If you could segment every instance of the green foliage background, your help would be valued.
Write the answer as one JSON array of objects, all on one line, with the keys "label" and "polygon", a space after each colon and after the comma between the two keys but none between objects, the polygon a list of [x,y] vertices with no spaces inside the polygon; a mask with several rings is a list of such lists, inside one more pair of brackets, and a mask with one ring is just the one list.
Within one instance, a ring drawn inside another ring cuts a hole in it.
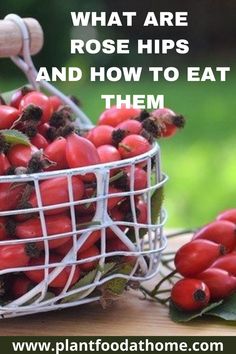
[{"label": "green foliage background", "polygon": [[[207,222],[216,216],[218,212],[226,208],[236,207],[236,145],[235,90],[236,78],[235,55],[235,43],[236,27],[231,15],[236,11],[235,1],[228,1],[224,4],[217,0],[213,1],[209,0],[197,2],[198,6],[193,2],[185,1],[181,2],[180,10],[184,10],[187,5],[191,18],[191,22],[186,35],[191,42],[191,50],[188,56],[177,57],[173,55],[164,58],[160,56],[147,58],[139,58],[133,54],[127,57],[116,57],[108,58],[103,55],[73,57],[69,55],[69,41],[71,30],[70,10],[100,11],[111,8],[111,3],[107,1],[82,1],[74,0],[64,1],[52,0],[45,2],[34,0],[17,1],[13,0],[1,2],[0,9],[1,17],[12,12],[17,13],[25,17],[32,16],[37,18],[41,22],[45,35],[45,46],[41,53],[34,59],[37,66],[80,66],[86,74],[90,65],[139,65],[148,66],[153,64],[166,66],[170,65],[179,67],[182,74],[188,65],[199,66],[231,66],[231,71],[228,75],[228,81],[224,83],[187,83],[184,76],[176,82],[170,83],[163,81],[156,83],[151,82],[150,77],[145,76],[140,83],[90,83],[85,79],[78,83],[56,83],[57,87],[69,94],[74,94],[81,98],[85,112],[95,121],[104,108],[104,104],[100,98],[101,94],[109,93],[128,94],[164,94],[167,106],[187,117],[187,124],[186,129],[172,139],[161,140],[163,163],[163,168],[170,177],[166,190],[165,202],[169,213],[169,220],[168,225],[172,227],[194,227]],[[0,74],[0,91],[7,91],[23,84],[25,80],[7,59],[2,59]],[[122,35],[114,30],[103,29],[96,35],[101,39],[112,34],[116,37],[133,39],[136,34],[123,29]],[[158,11],[173,7],[178,7],[173,0],[157,2],[151,1],[144,2],[146,7],[150,5],[150,9]],[[118,7],[124,10],[134,10],[142,12],[142,2],[125,2],[121,0]],[[208,6],[212,6],[213,11],[200,17],[198,11],[204,13]],[[173,28],[169,37],[173,38]],[[154,36],[159,39],[159,32]],[[220,17],[220,11],[225,15]],[[181,37],[177,32],[176,37]],[[196,34],[196,25],[198,30]]]}]

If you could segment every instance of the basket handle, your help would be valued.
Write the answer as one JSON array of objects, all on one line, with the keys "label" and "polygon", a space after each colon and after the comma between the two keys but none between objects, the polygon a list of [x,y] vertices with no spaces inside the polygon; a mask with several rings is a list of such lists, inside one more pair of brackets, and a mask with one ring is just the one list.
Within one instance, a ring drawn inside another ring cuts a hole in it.
[{"label": "basket handle", "polygon": [[[14,28],[17,33],[17,50],[12,54],[10,54],[10,50],[11,46],[9,45],[9,50],[5,50],[6,56],[10,56],[13,62],[23,71],[31,85],[37,90],[41,87],[48,91],[50,93],[59,97],[65,104],[69,106],[76,117],[77,126],[82,129],[89,129],[93,126],[90,120],[80,108],[69,98],[48,82],[44,80],[36,83],[37,71],[32,61],[31,55],[34,51],[36,53],[43,47],[43,32],[41,26],[35,19],[23,19],[15,14],[8,14],[2,22],[4,23],[3,28],[5,28],[10,25],[10,29]],[[4,41],[3,47],[7,45],[4,43],[10,40],[4,35],[2,37]],[[29,20],[32,25],[33,23],[33,27],[29,25]],[[0,52],[2,46],[0,41]],[[1,29],[0,31],[0,40],[1,38]],[[6,33],[5,29],[4,33]]]},{"label": "basket handle", "polygon": [[[9,19],[5,18],[4,20],[0,20],[0,58],[14,56],[22,54],[23,44],[23,40],[20,28],[16,23]],[[42,28],[37,20],[33,18],[24,18],[23,20],[28,30],[30,41],[30,54],[33,55],[38,53],[43,47],[44,37]]]}]

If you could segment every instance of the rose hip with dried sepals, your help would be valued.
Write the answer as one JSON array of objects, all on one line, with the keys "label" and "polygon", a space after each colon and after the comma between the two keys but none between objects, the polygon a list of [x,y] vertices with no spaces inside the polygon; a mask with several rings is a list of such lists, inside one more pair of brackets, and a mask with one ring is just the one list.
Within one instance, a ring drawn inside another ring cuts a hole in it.
[{"label": "rose hip with dried sepals", "polygon": [[34,105],[42,110],[42,114],[41,121],[42,124],[48,122],[52,114],[53,110],[53,108],[49,99],[46,95],[40,92],[33,91],[25,95],[20,102],[19,108],[20,112],[22,112],[30,105]]},{"label": "rose hip with dried sepals", "polygon": [[144,129],[145,129],[155,137],[159,138],[160,137],[169,137],[174,136],[178,129],[179,129],[183,128],[185,124],[185,119],[182,115],[178,115],[173,111],[168,108],[161,108],[152,112],[149,117],[142,122],[142,125]]},{"label": "rose hip with dried sepals", "polygon": [[54,162],[55,164],[48,169],[49,171],[66,169],[68,168],[68,164],[66,158],[66,139],[62,137],[59,137],[48,145],[44,151],[44,156],[45,156],[50,160]]},{"label": "rose hip with dried sepals", "polygon": [[98,147],[102,145],[112,145],[112,134],[114,130],[114,128],[109,125],[100,125],[95,127],[88,132],[85,137],[94,144],[95,147]]},{"label": "rose hip with dried sepals", "polygon": [[118,149],[123,160],[124,159],[134,157],[143,154],[147,152],[151,149],[151,144],[145,138],[141,136],[136,134],[132,134],[125,137],[119,144]]},{"label": "rose hip with dried sepals", "polygon": [[140,134],[142,130],[142,124],[138,121],[133,119],[129,119],[117,125],[112,134],[112,141],[115,146],[119,146],[118,145],[123,139],[125,137],[132,134]]},{"label": "rose hip with dried sepals", "polygon": [[33,155],[35,153],[39,151],[38,148],[33,145],[29,145],[29,146],[21,144],[17,144],[17,145],[12,146],[8,152],[7,155],[8,160],[12,166],[17,167],[27,167],[29,162]]},{"label": "rose hip with dried sepals", "polygon": [[31,257],[38,257],[39,253],[37,246],[33,243],[21,243],[17,244],[5,245],[0,245],[0,270],[4,270],[5,269],[22,267],[27,266],[29,262]]}]

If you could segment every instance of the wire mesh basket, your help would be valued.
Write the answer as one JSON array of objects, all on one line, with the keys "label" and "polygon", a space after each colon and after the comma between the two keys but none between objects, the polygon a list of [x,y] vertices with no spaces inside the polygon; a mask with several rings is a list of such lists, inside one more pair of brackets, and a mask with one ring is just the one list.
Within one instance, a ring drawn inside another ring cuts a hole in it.
[{"label": "wire mesh basket", "polygon": [[[0,189],[8,192],[8,203],[0,206],[0,217],[5,217],[22,222],[32,216],[39,224],[41,233],[30,237],[30,231],[25,233],[22,238],[0,241],[0,247],[10,245],[26,244],[33,249],[36,244],[43,252],[42,262],[0,270],[0,279],[13,275],[18,278],[22,272],[26,275],[35,270],[40,271],[40,280],[23,295],[8,301],[0,306],[0,314],[2,318],[13,317],[65,308],[102,300],[104,289],[115,280],[120,279],[125,283],[142,282],[152,278],[158,273],[161,254],[166,245],[166,239],[163,233],[163,227],[167,217],[164,209],[160,207],[163,187],[167,179],[166,175],[162,173],[161,164],[160,147],[156,142],[149,152],[132,158],[109,163],[72,169],[14,176],[0,176]],[[35,89],[45,88],[49,93],[58,95],[73,111],[77,115],[76,124],[82,129],[90,129],[92,124],[82,111],[69,99],[47,82],[41,81],[39,85],[35,80],[37,72],[32,63],[29,50],[29,33],[23,20],[15,15],[8,15],[7,19],[16,22],[22,33],[24,45],[22,57],[15,57],[11,59],[25,72],[29,82]],[[121,171],[126,168],[130,170],[129,188],[125,190],[115,188],[111,189],[111,182],[115,177],[114,171]],[[34,194],[34,204],[29,207],[22,207],[14,208],[14,202],[26,187]],[[87,197],[78,192],[81,181],[86,174],[93,174],[93,193]],[[136,166],[143,166],[147,174],[147,186],[139,191],[135,187],[135,170]],[[67,227],[55,228],[56,232],[50,230],[49,219],[58,214],[61,215],[61,221],[66,214]],[[137,214],[136,202],[137,198],[146,204],[147,222],[143,223]],[[71,246],[65,250],[61,259],[51,258],[51,253],[56,244],[64,248],[65,241]],[[108,231],[125,246],[121,249],[108,249]],[[79,256],[87,246],[95,242],[100,252],[95,255],[88,255],[84,258]],[[129,205],[129,211],[124,210],[124,214],[130,213],[123,219],[114,217],[112,212],[119,205]],[[78,273],[78,269],[89,262],[97,263],[92,271]],[[93,212],[89,221],[85,222],[80,209],[92,208]],[[58,203],[45,202],[45,194],[52,194]],[[61,276],[65,278],[63,287],[53,286]],[[159,208],[154,221],[152,208]],[[50,181],[51,188],[45,191],[44,185]],[[57,186],[59,196],[55,195],[53,186]]]}]

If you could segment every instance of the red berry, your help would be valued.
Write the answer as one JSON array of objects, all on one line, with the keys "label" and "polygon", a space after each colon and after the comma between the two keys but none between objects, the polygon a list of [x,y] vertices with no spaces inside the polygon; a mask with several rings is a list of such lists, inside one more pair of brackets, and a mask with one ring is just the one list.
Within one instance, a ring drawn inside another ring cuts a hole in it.
[{"label": "red berry", "polygon": [[[49,237],[54,235],[58,235],[71,232],[72,231],[71,218],[65,214],[46,216],[45,219],[47,234]],[[43,233],[40,218],[32,218],[21,223],[16,226],[15,233],[17,237],[22,239],[35,238],[43,237]],[[49,247],[51,249],[56,248],[66,243],[71,237],[69,235],[64,237],[59,237],[48,241]],[[37,242],[37,247],[43,250],[44,246],[44,241],[39,241],[41,242]]]},{"label": "red berry", "polygon": [[226,271],[221,269],[213,268],[209,268],[203,272],[198,275],[197,278],[203,281],[208,287],[210,291],[211,296],[211,300],[215,301],[216,300],[220,300],[225,298],[231,295],[236,289],[236,277],[235,277],[231,275]]},{"label": "red berry", "polygon": [[33,284],[32,283],[28,278],[23,275],[22,275],[13,279],[13,281],[11,285],[11,290],[14,297],[14,298],[18,298],[24,295],[25,294],[33,288]]},{"label": "red berry", "polygon": [[20,89],[16,90],[13,94],[11,98],[10,105],[18,109],[21,101],[24,96],[30,92],[34,91],[30,88],[26,86],[27,87],[23,87]]},{"label": "red berry", "polygon": [[111,145],[112,143],[112,134],[114,130],[114,128],[108,125],[99,125],[101,126],[97,126],[91,130],[90,130],[86,136],[86,138],[90,141],[97,147],[103,145]]},{"label": "red berry", "polygon": [[45,123],[48,122],[53,112],[53,108],[50,101],[48,97],[42,93],[34,91],[29,93],[23,97],[20,103],[19,108],[21,112],[26,109],[29,105],[34,105],[42,109],[42,112],[41,123]]},{"label": "red berry", "polygon": [[46,149],[49,144],[45,137],[39,133],[38,133],[32,138],[31,139],[31,143],[36,147],[39,149],[44,149],[42,150]]},{"label": "red berry", "polygon": [[[49,283],[50,287],[60,288],[65,286],[69,278],[71,271],[71,266],[66,266],[62,271],[62,267],[61,266],[61,271],[56,277],[56,278]],[[29,279],[36,283],[39,283],[44,280],[45,273],[43,268],[35,270],[27,271],[26,270],[25,274]],[[44,266],[45,262],[45,258],[46,257],[42,256],[36,259],[31,259],[29,266]],[[80,275],[80,270],[78,266],[76,266],[74,274],[71,281],[70,286],[71,286],[76,283],[79,279]],[[61,257],[57,255],[53,254],[51,254],[49,264],[59,263],[60,265],[61,261]],[[52,267],[48,269],[50,273],[56,268]]]},{"label": "red berry", "polygon": [[115,106],[111,107],[111,108],[106,110],[101,114],[99,118],[98,125],[109,125],[115,127],[122,122],[126,120],[135,118],[139,116],[142,110],[138,109],[130,108],[126,108],[124,104],[120,109]]},{"label": "red berry", "polygon": [[179,129],[184,127],[185,121],[184,117],[180,115],[176,115],[176,113],[171,110],[167,108],[161,108],[156,110],[151,113],[151,117],[155,119],[157,123],[159,130],[160,135],[163,137],[170,137],[174,135],[177,131]]},{"label": "red berry", "polygon": [[47,138],[47,134],[50,128],[50,125],[47,123],[43,123],[45,124],[41,124],[36,128],[38,129],[38,133],[39,133],[45,137],[46,138]]},{"label": "red berry", "polygon": [[28,265],[31,255],[30,253],[31,251],[32,244],[26,244],[20,243],[22,244],[17,244],[2,246],[0,246],[0,270],[14,268],[23,267]]},{"label": "red berry", "polygon": [[147,152],[151,149],[151,146],[149,142],[143,137],[139,135],[132,134],[127,136],[119,143],[119,147],[118,149],[123,160],[124,159],[134,157],[138,155],[143,154]]},{"label": "red berry", "polygon": [[177,282],[173,287],[171,293],[171,299],[176,306],[182,310],[187,311],[196,311],[206,307],[209,302],[210,298],[210,292],[208,286],[203,282],[201,280],[188,278],[190,279],[182,279]]},{"label": "red berry", "polygon": [[[82,252],[78,253],[78,260],[86,259],[87,258],[91,258],[100,255],[100,252],[98,248],[94,245],[88,249]],[[80,263],[79,266],[82,271],[86,272],[90,271],[96,267],[99,261],[99,259],[94,259],[96,260],[89,260],[84,263]]]},{"label": "red berry", "polygon": [[[126,198],[125,195],[121,195],[123,196],[117,196],[109,197],[108,200],[108,210],[110,210],[112,209],[120,203]],[[124,192],[120,189],[116,188],[112,186],[109,187],[108,196],[111,194],[121,193]]]},{"label": "red berry", "polygon": [[132,134],[140,134],[141,130],[142,130],[142,126],[141,122],[138,121],[133,119],[130,119],[123,122],[122,122],[116,126],[116,129],[119,129],[124,130],[126,136]]},{"label": "red berry", "polygon": [[[183,128],[185,124],[185,120],[183,116],[182,115],[178,115],[170,109],[168,108],[159,108],[151,113],[151,120],[152,124],[156,125],[157,132],[158,136],[161,136],[166,138],[172,136],[176,133],[178,129]],[[144,127],[149,126],[148,122]]]},{"label": "red berry", "polygon": [[21,201],[22,195],[26,187],[26,183],[0,183],[0,211],[11,211],[9,210],[17,209],[19,202]]},{"label": "red berry", "polygon": [[38,150],[38,148],[33,145],[28,146],[20,144],[18,144],[11,147],[7,154],[7,157],[11,165],[15,167],[27,167],[29,162],[35,152],[36,153]]},{"label": "red berry", "polygon": [[[60,177],[58,178],[52,178],[41,182],[40,186],[40,190],[42,202],[43,206],[52,206],[57,204],[68,203],[69,201],[68,182],[66,177]],[[80,178],[73,176],[72,179],[73,196],[75,201],[77,201],[81,199],[84,193],[84,185]],[[58,214],[65,211],[69,209],[69,205],[60,208],[56,208],[45,211],[45,215],[53,215]],[[36,192],[34,191],[29,198],[28,203],[34,208],[38,207],[38,202]]]},{"label": "red berry", "polygon": [[8,233],[6,228],[7,226],[7,218],[2,216],[0,216],[0,241],[5,240],[7,239]]},{"label": "red berry", "polygon": [[10,129],[13,124],[19,117],[19,111],[15,108],[10,106],[4,105],[0,105],[0,130],[5,129]]},{"label": "red berry", "polygon": [[[80,216],[82,215],[86,215],[94,213],[96,209],[96,202],[87,202],[83,204],[76,205],[75,208],[77,212]],[[93,188],[89,187],[85,189],[84,194],[82,199],[88,199],[96,197],[96,190]]]},{"label": "red berry", "polygon": [[[143,170],[143,169],[139,167],[135,167],[133,176],[134,182],[134,190],[141,190],[146,188],[147,186],[147,172]],[[127,173],[128,180],[127,183],[130,190],[131,182],[131,169],[132,168],[128,167],[123,170]]]},{"label": "red berry", "polygon": [[[100,163],[100,159],[96,148],[90,141],[74,133],[67,137],[66,152],[66,156],[67,162],[70,168],[74,168],[95,165]],[[95,177],[93,173],[89,173],[84,176],[81,176],[82,179],[88,181],[94,180]]]},{"label": "red berry", "polygon": [[236,209],[230,209],[228,210],[227,210],[218,215],[217,220],[224,220],[232,222],[235,224],[236,224]]},{"label": "red berry", "polygon": [[215,260],[224,253],[224,248],[222,245],[214,243],[210,241],[200,239],[189,242],[181,247],[177,252],[175,256],[175,265],[176,269],[182,276],[187,277],[192,277],[202,272],[206,269],[210,267]]},{"label": "red berry", "polygon": [[114,146],[110,145],[102,145],[98,147],[97,150],[101,163],[107,163],[115,161],[117,161],[121,160],[121,157],[119,152]]},{"label": "red berry", "polygon": [[[111,252],[130,252],[130,250],[117,236],[116,238],[110,239],[107,241],[106,248],[106,252],[110,253]],[[133,263],[136,261],[136,257],[134,256],[126,255],[122,255],[122,261],[124,262]]]},{"label": "red berry", "polygon": [[[114,207],[114,208],[109,211],[110,216],[114,222],[124,221],[125,219],[125,215],[123,210],[117,206]],[[107,228],[106,231],[106,238],[107,240],[117,238],[117,234],[110,228]],[[127,227],[123,225],[117,225],[121,231],[125,231],[125,230]]]},{"label": "red berry", "polygon": [[49,96],[48,98],[52,107],[53,112],[57,111],[59,107],[63,105],[63,103],[59,97],[57,96]]},{"label": "red berry", "polygon": [[50,167],[49,167],[48,171],[66,169],[68,168],[68,164],[66,158],[66,139],[62,137],[59,137],[47,146],[44,152],[44,154],[48,159],[56,164]]},{"label": "red berry", "polygon": [[5,175],[9,168],[10,168],[10,164],[6,156],[2,151],[0,154],[0,175]]},{"label": "red berry", "polygon": [[231,253],[217,259],[212,265],[213,268],[217,268],[222,269],[226,271],[230,274],[236,277],[236,253]]},{"label": "red berry", "polygon": [[[79,251],[79,253],[84,252],[86,250],[87,250],[100,240],[101,236],[101,230],[96,230],[92,232],[91,232],[89,236],[86,239],[86,240],[80,248]],[[78,240],[81,236],[81,233],[78,237]]]},{"label": "red berry", "polygon": [[[100,230],[96,230],[92,232],[89,235],[86,240],[80,248],[78,252],[81,253],[88,250],[90,248],[98,241],[100,240],[101,236],[101,232]],[[56,248],[55,251],[56,252],[59,254],[64,256],[72,249],[73,245],[73,238],[71,237],[65,244]],[[81,236],[81,235],[80,233],[77,238],[78,240]]]},{"label": "red berry", "polygon": [[216,243],[221,244],[225,247],[226,251],[229,252],[233,250],[236,245],[236,225],[231,222],[223,220],[218,220],[220,221],[215,221],[207,225],[198,231],[196,233],[193,237],[193,240],[200,239],[205,239]]},{"label": "red berry", "polygon": [[147,214],[147,203],[140,199],[137,204],[136,206],[138,210],[137,217],[137,219],[138,223],[143,224],[147,224],[148,220],[147,219],[148,215]]}]

